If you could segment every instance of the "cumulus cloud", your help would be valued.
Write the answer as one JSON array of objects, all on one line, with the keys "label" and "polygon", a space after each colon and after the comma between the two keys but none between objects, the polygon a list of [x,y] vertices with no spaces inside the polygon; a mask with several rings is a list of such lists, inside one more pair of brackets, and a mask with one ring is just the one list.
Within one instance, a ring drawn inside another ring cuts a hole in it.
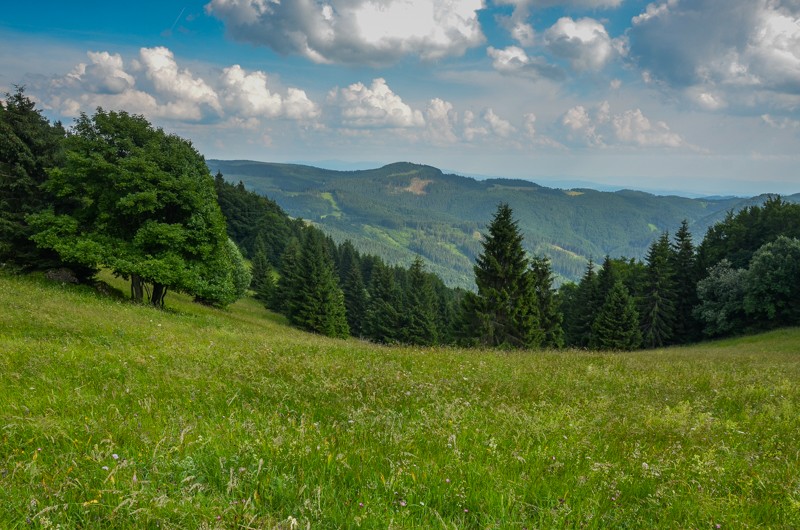
[{"label": "cumulus cloud", "polygon": [[388,0],[380,2],[369,0],[303,0],[282,2],[274,0],[213,0],[206,5],[206,11],[224,22],[229,35],[235,39],[269,47],[281,53],[300,55],[319,63],[383,64],[394,62],[407,55],[413,55],[428,60],[459,55],[484,41],[477,14],[482,7],[482,0]]},{"label": "cumulus cloud", "polygon": [[360,82],[343,89],[335,89],[329,95],[329,102],[339,109],[342,124],[348,127],[359,128],[399,128],[420,127],[424,125],[425,121],[421,111],[413,109],[391,90],[383,78],[375,78],[369,88]]},{"label": "cumulus cloud", "polygon": [[510,137],[516,130],[516,128],[512,126],[510,122],[500,117],[490,107],[483,113],[483,118],[489,126],[492,132],[497,136],[504,138]]},{"label": "cumulus cloud", "polygon": [[487,128],[476,123],[476,119],[475,115],[472,111],[468,110],[464,112],[463,127],[463,137],[469,142],[471,142],[478,138],[487,136],[489,132]]},{"label": "cumulus cloud", "polygon": [[567,17],[562,17],[544,33],[544,37],[547,48],[556,56],[566,59],[576,71],[599,71],[618,53],[624,54],[624,41],[618,39],[612,40],[605,28],[601,23],[591,18],[582,18],[577,20]]},{"label": "cumulus cloud", "polygon": [[427,128],[427,135],[429,139],[435,143],[440,144],[454,143],[458,139],[455,129],[458,117],[451,102],[438,98],[434,98],[429,103],[425,113],[425,120]]},{"label": "cumulus cloud", "polygon": [[86,53],[90,63],[79,63],[62,81],[66,84],[76,84],[88,91],[105,94],[119,94],[133,87],[135,81],[133,77],[125,71],[122,57],[118,54],[111,54],[107,52],[94,52],[90,51]]},{"label": "cumulus cloud", "polygon": [[320,113],[318,106],[308,98],[304,90],[289,87],[283,94],[269,87],[267,74],[260,71],[247,72],[237,64],[224,68],[219,76],[205,79],[180,66],[170,49],[162,47],[140,49],[138,57],[130,62],[127,70],[121,55],[107,52],[88,52],[90,63],[80,63],[67,75],[54,79],[51,83],[51,104],[66,115],[74,116],[100,106],[110,109],[120,109],[154,118],[195,121],[224,119],[230,122],[235,118],[249,119],[258,118],[284,118],[303,120],[316,118]]},{"label": "cumulus cloud", "polygon": [[515,46],[510,46],[503,49],[498,49],[491,47],[487,48],[487,53],[492,59],[492,64],[494,69],[502,74],[526,77],[534,79],[545,79],[560,80],[564,78],[564,73],[559,67],[550,64],[544,59],[540,57],[531,57],[522,48]]},{"label": "cumulus cloud", "polygon": [[800,93],[800,3],[795,0],[697,0],[691,3],[667,0],[650,4],[643,13],[633,18],[630,33],[630,55],[636,64],[664,87],[684,93],[688,99],[701,108],[715,110],[732,104],[746,107],[768,102],[776,106],[792,106],[797,104],[796,96]]},{"label": "cumulus cloud", "polygon": [[581,105],[570,108],[562,117],[561,124],[565,132],[567,140],[573,143],[599,147],[617,145],[626,145],[640,147],[660,147],[667,148],[690,147],[680,135],[670,130],[669,126],[663,121],[654,122],[647,118],[640,109],[631,109],[618,113],[613,113],[609,103],[604,101],[594,108],[588,109]]}]

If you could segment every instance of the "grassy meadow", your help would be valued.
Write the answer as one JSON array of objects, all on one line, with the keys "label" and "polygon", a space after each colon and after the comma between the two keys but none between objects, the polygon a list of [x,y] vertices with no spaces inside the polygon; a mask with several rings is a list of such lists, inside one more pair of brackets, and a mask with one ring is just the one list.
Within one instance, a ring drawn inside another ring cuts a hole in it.
[{"label": "grassy meadow", "polygon": [[249,298],[223,311],[198,306],[179,294],[168,294],[166,312],[140,306],[81,287],[65,286],[37,278],[0,276],[0,528],[284,528],[700,528],[800,528],[800,328],[691,347],[629,353],[563,352],[509,353],[453,349],[382,347],[355,340],[334,340],[299,332]]}]

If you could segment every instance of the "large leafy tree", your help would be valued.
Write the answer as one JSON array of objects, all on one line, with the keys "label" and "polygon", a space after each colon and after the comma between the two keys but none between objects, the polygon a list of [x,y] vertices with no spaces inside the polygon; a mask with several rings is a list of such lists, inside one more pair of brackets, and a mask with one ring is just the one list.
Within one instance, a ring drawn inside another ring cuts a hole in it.
[{"label": "large leafy tree", "polygon": [[735,268],[726,258],[718,263],[709,269],[708,276],[699,282],[697,288],[699,303],[694,310],[694,315],[703,325],[703,332],[708,336],[712,337],[730,334],[737,330],[741,332],[746,330],[750,325],[746,316],[744,308],[744,301],[748,279],[748,270]]},{"label": "large leafy tree", "polygon": [[109,268],[116,274],[131,280],[131,297],[141,302],[144,292],[149,293],[150,303],[161,306],[168,288],[184,291],[208,303],[225,304],[235,297],[236,287],[225,223],[218,204],[213,180],[203,158],[188,141],[155,128],[143,117],[122,112],[106,112],[99,108],[93,116],[81,115],[65,142],[66,158],[65,164],[52,170],[44,188],[57,199],[53,208],[28,217],[37,234],[32,237],[41,247],[53,249],[65,260]]},{"label": "large leafy tree", "polygon": [[464,332],[468,340],[487,346],[498,347],[526,348],[540,345],[542,340],[539,318],[528,260],[522,245],[523,237],[510,207],[506,204],[500,204],[482,244],[484,250],[478,257],[474,268],[477,293],[468,293],[465,298],[463,310],[464,320]]},{"label": "large leafy tree", "polygon": [[33,232],[25,217],[43,210],[54,199],[41,188],[47,177],[47,170],[63,163],[63,141],[66,133],[60,123],[51,124],[20,87],[14,94],[6,94],[5,101],[0,103],[0,263],[11,263],[23,269],[41,269],[60,264],[59,256],[50,249],[42,249],[29,239]]},{"label": "large leafy tree", "polygon": [[764,327],[792,326],[800,324],[800,239],[781,236],[774,241],[763,246],[753,255],[750,265],[744,300],[744,309]]}]

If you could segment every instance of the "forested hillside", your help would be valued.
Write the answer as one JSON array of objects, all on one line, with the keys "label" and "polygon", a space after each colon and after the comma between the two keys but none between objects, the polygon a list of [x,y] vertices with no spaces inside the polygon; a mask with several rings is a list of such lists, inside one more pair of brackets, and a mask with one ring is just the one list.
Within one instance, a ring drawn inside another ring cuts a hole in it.
[{"label": "forested hillside", "polygon": [[[587,189],[573,190],[552,189],[521,180],[495,179],[480,181],[462,176],[445,174],[433,167],[407,163],[392,164],[379,169],[360,171],[331,171],[308,166],[239,161],[208,160],[212,173],[219,171],[231,182],[242,182],[247,188],[268,196],[294,217],[301,217],[320,226],[339,243],[349,238],[360,251],[381,256],[389,263],[410,264],[417,254],[422,255],[431,270],[452,286],[474,289],[472,266],[480,250],[480,235],[499,203],[507,203],[512,207],[524,237],[527,251],[550,258],[557,282],[564,279],[579,280],[590,257],[599,262],[606,255],[643,259],[649,246],[664,230],[674,230],[685,218],[696,239],[700,239],[711,225],[723,219],[728,211],[763,202],[764,197],[749,199],[731,198],[708,200],[658,196],[636,191],[602,192]],[[798,202],[800,195],[785,197],[788,202]]]}]

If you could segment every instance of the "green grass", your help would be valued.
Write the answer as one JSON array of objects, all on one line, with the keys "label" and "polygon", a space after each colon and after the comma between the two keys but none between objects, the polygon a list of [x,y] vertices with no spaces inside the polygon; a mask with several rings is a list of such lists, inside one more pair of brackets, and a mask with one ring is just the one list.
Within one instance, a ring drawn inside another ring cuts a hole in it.
[{"label": "green grass", "polygon": [[693,347],[621,354],[574,352],[504,353],[450,349],[384,348],[354,340],[338,341],[298,332],[248,299],[223,312],[195,305],[182,296],[169,294],[165,312],[101,296],[85,288],[56,285],[37,278],[0,277],[0,528],[397,528],[800,528],[800,330],[794,329]]}]

